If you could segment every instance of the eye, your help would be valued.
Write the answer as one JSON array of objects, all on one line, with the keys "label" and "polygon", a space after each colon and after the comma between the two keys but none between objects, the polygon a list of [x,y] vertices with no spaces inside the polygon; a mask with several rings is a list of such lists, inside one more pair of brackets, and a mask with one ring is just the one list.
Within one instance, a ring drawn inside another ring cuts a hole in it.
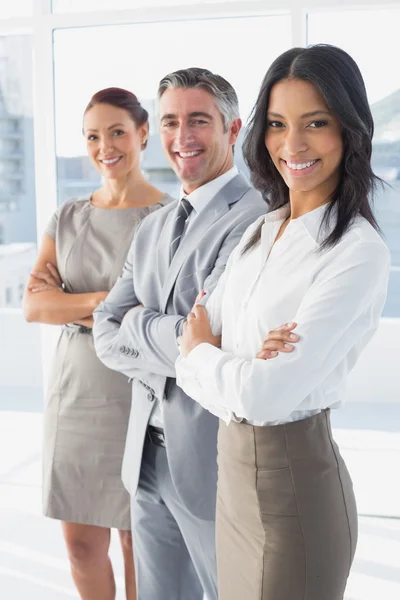
[{"label": "eye", "polygon": [[196,119],[191,122],[196,125],[200,125],[207,124],[207,121],[203,119]]},{"label": "eye", "polygon": [[268,127],[275,128],[283,128],[284,126],[282,122],[278,121],[268,121]]},{"label": "eye", "polygon": [[115,136],[120,136],[124,134],[124,131],[119,129],[115,130],[114,129],[112,135]]},{"label": "eye", "polygon": [[163,123],[163,127],[168,128],[172,127],[172,126],[176,125],[176,122],[172,121],[166,121],[164,122]]},{"label": "eye", "polygon": [[97,136],[93,134],[89,134],[91,135],[88,135],[87,140],[89,141],[93,141],[97,139]]},{"label": "eye", "polygon": [[319,128],[323,127],[327,125],[327,121],[320,120],[316,121],[310,122],[308,126],[312,128]]}]

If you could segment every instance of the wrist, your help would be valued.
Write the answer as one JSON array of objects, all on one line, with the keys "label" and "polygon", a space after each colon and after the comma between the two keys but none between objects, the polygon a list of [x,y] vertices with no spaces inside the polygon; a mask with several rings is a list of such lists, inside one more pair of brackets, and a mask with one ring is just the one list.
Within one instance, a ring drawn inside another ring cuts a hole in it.
[{"label": "wrist", "polygon": [[104,292],[95,292],[92,297],[91,300],[91,305],[92,313],[104,299],[107,294]]}]

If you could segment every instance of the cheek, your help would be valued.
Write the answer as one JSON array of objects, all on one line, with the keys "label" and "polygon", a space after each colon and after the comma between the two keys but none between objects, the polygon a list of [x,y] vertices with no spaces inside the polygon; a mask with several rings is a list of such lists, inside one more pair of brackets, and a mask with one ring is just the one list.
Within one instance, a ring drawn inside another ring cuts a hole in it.
[{"label": "cheek", "polygon": [[162,147],[165,152],[167,152],[171,150],[174,142],[174,136],[170,133],[161,130],[160,135],[160,139]]},{"label": "cheek", "polygon": [[276,156],[278,152],[279,146],[280,146],[279,141],[276,137],[269,135],[271,134],[266,134],[265,138],[264,139],[266,149],[270,155],[271,159],[275,162],[276,162]]},{"label": "cheek", "polygon": [[332,132],[333,133],[327,133],[321,141],[321,149],[326,156],[330,156],[334,161],[341,160],[343,153],[343,142],[340,136],[336,133]]},{"label": "cheek", "polygon": [[92,146],[88,145],[87,146],[87,153],[89,158],[92,162],[96,162],[97,149]]}]

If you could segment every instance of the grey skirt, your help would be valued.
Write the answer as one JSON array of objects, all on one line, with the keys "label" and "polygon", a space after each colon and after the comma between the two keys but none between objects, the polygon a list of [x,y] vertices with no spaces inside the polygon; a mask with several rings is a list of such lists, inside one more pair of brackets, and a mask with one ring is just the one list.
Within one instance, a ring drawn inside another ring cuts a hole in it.
[{"label": "grey skirt", "polygon": [[326,410],[307,419],[278,426],[256,427],[243,423],[220,423],[218,445],[217,551],[219,600],[342,600],[357,541],[357,512],[351,479],[331,433],[330,412]]}]

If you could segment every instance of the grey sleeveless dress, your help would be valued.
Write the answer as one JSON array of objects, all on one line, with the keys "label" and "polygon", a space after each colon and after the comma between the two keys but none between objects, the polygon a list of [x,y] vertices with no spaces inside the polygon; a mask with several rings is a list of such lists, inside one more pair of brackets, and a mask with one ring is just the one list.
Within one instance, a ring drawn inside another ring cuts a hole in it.
[{"label": "grey sleeveless dress", "polygon": [[[121,467],[131,403],[131,386],[127,377],[104,366],[95,354],[92,333],[82,333],[77,326],[64,326],[61,332],[52,365],[44,419],[43,510],[46,516],[64,521],[126,530],[130,529],[130,498],[121,481]],[[71,293],[81,293],[110,290],[122,270],[136,224],[147,215],[167,203],[171,198],[166,195],[158,204],[143,208],[103,209],[92,205],[89,198],[69,200],[57,210],[45,231],[56,243],[58,269],[67,291]]]}]

